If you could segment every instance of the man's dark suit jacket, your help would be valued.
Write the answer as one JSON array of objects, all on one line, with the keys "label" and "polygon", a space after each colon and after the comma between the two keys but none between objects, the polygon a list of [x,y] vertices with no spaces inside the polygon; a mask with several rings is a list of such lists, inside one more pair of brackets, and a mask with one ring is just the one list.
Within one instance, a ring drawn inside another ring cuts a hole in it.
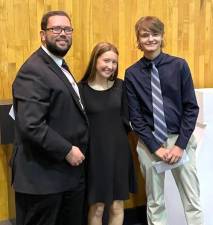
[{"label": "man's dark suit jacket", "polygon": [[88,139],[88,121],[84,111],[79,103],[79,99],[72,86],[57,64],[40,48],[28,58],[19,71],[13,85],[13,101],[15,114],[16,136],[14,147],[14,153],[11,161],[12,165],[12,174],[15,191],[23,193],[34,194],[46,194],[63,192],[77,186],[83,171],[83,165],[77,166],[72,166],[64,159],[72,147],[72,145],[79,147],[85,155]]}]

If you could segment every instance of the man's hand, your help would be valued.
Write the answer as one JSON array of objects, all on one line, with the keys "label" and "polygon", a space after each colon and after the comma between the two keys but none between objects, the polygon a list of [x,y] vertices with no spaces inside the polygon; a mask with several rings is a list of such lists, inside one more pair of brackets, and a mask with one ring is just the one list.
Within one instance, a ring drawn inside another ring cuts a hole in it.
[{"label": "man's hand", "polygon": [[155,155],[157,156],[162,160],[166,162],[168,162],[168,157],[170,150],[166,148],[160,147],[159,149],[155,151]]},{"label": "man's hand", "polygon": [[66,156],[65,158],[68,162],[70,164],[73,166],[77,166],[81,164],[85,158],[85,156],[84,156],[79,148],[75,146],[72,146],[72,148]]},{"label": "man's hand", "polygon": [[184,150],[179,147],[175,145],[173,148],[171,148],[167,157],[168,161],[169,164],[173,164],[179,161],[181,158],[183,154],[183,152]]}]

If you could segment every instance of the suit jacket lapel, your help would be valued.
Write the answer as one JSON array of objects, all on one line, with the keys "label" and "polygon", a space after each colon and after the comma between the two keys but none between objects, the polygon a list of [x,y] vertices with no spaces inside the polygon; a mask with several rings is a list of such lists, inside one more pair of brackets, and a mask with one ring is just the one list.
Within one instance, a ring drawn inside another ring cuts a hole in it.
[{"label": "suit jacket lapel", "polygon": [[87,119],[85,112],[85,111],[82,107],[79,97],[76,93],[71,84],[67,78],[64,74],[63,72],[59,67],[53,60],[53,59],[46,54],[41,47],[38,51],[38,53],[44,60],[48,65],[48,66],[63,82],[68,89],[71,95],[75,101],[77,105],[86,118]]}]

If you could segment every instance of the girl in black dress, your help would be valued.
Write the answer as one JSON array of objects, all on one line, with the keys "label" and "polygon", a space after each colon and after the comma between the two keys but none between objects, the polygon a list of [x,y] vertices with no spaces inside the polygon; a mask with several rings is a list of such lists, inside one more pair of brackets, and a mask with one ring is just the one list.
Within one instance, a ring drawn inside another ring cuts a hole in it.
[{"label": "girl in black dress", "polygon": [[87,176],[88,198],[89,208],[88,221],[88,225],[102,225],[102,218],[105,206],[109,205],[109,225],[122,225],[124,214],[124,200],[129,199],[129,192],[134,192],[134,172],[130,149],[127,134],[130,129],[128,117],[128,106],[123,81],[117,78],[118,70],[118,49],[112,44],[103,42],[96,45],[92,52],[86,72],[80,84],[80,88],[84,103],[86,112],[88,116],[90,125],[90,138],[88,158]]}]

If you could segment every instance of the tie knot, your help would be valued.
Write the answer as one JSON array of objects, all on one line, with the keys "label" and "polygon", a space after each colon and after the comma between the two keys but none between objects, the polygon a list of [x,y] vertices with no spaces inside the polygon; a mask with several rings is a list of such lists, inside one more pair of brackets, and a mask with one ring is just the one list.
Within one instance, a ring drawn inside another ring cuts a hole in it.
[{"label": "tie knot", "polygon": [[64,59],[63,59],[62,63],[62,67],[68,71],[69,71],[69,68]]},{"label": "tie knot", "polygon": [[155,62],[153,60],[151,63],[152,67],[155,67]]}]

